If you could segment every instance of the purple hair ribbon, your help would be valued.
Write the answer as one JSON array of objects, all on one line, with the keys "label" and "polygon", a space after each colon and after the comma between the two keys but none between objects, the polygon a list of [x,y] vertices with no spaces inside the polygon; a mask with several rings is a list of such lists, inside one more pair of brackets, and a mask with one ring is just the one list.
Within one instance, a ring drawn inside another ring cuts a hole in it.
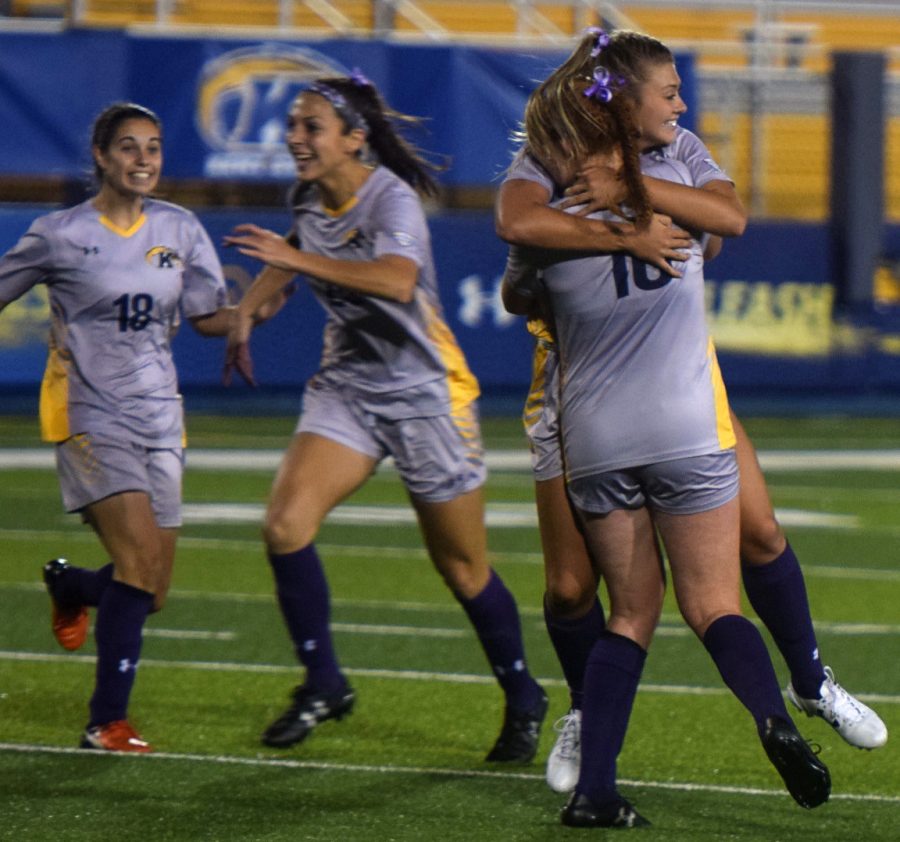
[{"label": "purple hair ribbon", "polygon": [[583,92],[584,96],[595,99],[602,102],[607,103],[613,98],[614,91],[613,88],[614,82],[609,71],[605,68],[599,66],[594,68],[593,75],[593,83]]},{"label": "purple hair ribbon", "polygon": [[610,37],[601,27],[588,27],[584,33],[594,36],[595,42],[590,54],[593,57],[597,57],[600,53],[610,42]]}]

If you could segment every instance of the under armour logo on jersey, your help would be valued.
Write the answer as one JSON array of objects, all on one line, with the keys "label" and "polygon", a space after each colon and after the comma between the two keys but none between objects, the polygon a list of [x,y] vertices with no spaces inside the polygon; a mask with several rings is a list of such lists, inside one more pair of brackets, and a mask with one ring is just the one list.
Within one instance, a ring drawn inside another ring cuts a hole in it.
[{"label": "under armour logo on jersey", "polygon": [[118,670],[121,673],[125,673],[130,670],[135,671],[137,667],[137,662],[132,662],[129,658],[124,658],[119,661]]},{"label": "under armour logo on jersey", "polygon": [[481,275],[470,275],[458,283],[459,294],[462,301],[459,311],[459,320],[468,327],[476,327],[481,324],[487,314],[497,327],[506,327],[516,320],[516,316],[507,312],[503,305],[501,295],[501,277],[495,278],[492,289],[488,291],[483,290]]},{"label": "under armour logo on jersey", "polygon": [[302,647],[304,652],[311,652],[317,650],[317,641],[314,639],[310,639],[303,642]]},{"label": "under armour logo on jersey", "polygon": [[177,251],[171,248],[163,246],[155,246],[146,252],[145,259],[147,263],[157,268],[168,269],[174,268],[182,263],[181,259]]},{"label": "under armour logo on jersey", "polygon": [[94,255],[99,254],[100,249],[96,246],[81,246],[82,251],[85,256],[90,255]]},{"label": "under armour logo on jersey", "polygon": [[415,238],[411,234],[401,231],[396,231],[391,233],[391,237],[400,245],[404,247],[409,247],[415,243]]}]

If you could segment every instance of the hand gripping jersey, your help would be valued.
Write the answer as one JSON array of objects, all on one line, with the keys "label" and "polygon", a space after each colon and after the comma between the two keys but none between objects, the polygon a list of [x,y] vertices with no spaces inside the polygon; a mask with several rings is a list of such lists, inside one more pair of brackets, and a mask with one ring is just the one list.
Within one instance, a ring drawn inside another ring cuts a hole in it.
[{"label": "hand gripping jersey", "polygon": [[0,300],[10,302],[41,282],[47,286],[51,311],[51,330],[48,362],[41,391],[41,427],[44,440],[61,441],[77,433],[90,432],[94,437],[134,442],[149,447],[181,447],[183,431],[182,409],[170,342],[182,316],[189,318],[212,314],[226,303],[226,290],[219,260],[206,232],[192,212],[165,202],[146,200],[143,214],[129,230],[121,230],[95,209],[91,201],[37,218],[15,247],[0,259]]},{"label": "hand gripping jersey", "polygon": [[329,211],[322,204],[314,185],[300,191],[293,209],[295,228],[302,250],[342,260],[372,260],[391,253],[412,259],[420,269],[412,302],[404,303],[358,292],[310,277],[311,289],[328,313],[320,368],[312,380],[338,387],[384,418],[439,415],[472,402],[480,392],[454,336],[444,320],[430,246],[430,236],[420,201],[414,190],[390,170],[379,165],[351,201],[338,211]]},{"label": "hand gripping jersey", "polygon": [[[540,282],[549,298],[561,367],[561,430],[569,479],[607,471],[716,452],[734,446],[726,395],[706,326],[703,290],[703,261],[700,245],[695,240],[688,261],[677,266],[684,276],[677,280],[628,255],[548,254]],[[684,163],[669,157],[644,159],[644,173],[692,185],[690,169]],[[516,289],[524,295],[534,294],[535,276],[522,267]]]},{"label": "hand gripping jersey", "polygon": [[[713,181],[719,180],[733,183],[726,173],[720,168],[705,145],[694,133],[677,126],[675,139],[671,145],[646,150],[640,157],[641,172],[658,178],[682,182],[696,188],[700,188]],[[515,156],[504,178],[504,182],[511,180],[525,180],[537,183],[544,187],[548,193],[549,201],[562,198],[562,192],[542,165],[522,148]],[[529,331],[540,338],[544,338],[539,320],[534,320],[528,324]]]}]

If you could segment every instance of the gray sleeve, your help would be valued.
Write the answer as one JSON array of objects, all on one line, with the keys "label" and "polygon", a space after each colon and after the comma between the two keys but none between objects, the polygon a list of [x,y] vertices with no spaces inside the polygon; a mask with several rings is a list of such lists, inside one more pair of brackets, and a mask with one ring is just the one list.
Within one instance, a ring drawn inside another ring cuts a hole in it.
[{"label": "gray sleeve", "polygon": [[186,318],[197,318],[214,313],[227,303],[227,293],[220,261],[208,234],[196,218],[192,216],[190,230],[190,248],[184,260],[184,273],[181,303],[182,312]]},{"label": "gray sleeve", "polygon": [[408,258],[421,267],[427,265],[430,259],[430,237],[424,213],[418,196],[411,190],[393,188],[383,191],[373,211],[372,217],[375,258],[390,254]]},{"label": "gray sleeve", "polygon": [[699,188],[710,182],[718,180],[733,183],[731,179],[713,158],[709,150],[699,138],[691,132],[685,129],[680,132],[674,150],[676,159],[682,162],[689,168],[694,186]]},{"label": "gray sleeve", "polygon": [[504,176],[503,183],[514,180],[527,180],[538,184],[545,188],[549,198],[555,195],[556,188],[552,178],[546,170],[528,153],[524,149],[520,149]]},{"label": "gray sleeve", "polygon": [[17,299],[34,286],[46,279],[50,275],[52,246],[41,230],[40,220],[36,220],[15,246],[0,258],[0,302],[8,303]]}]

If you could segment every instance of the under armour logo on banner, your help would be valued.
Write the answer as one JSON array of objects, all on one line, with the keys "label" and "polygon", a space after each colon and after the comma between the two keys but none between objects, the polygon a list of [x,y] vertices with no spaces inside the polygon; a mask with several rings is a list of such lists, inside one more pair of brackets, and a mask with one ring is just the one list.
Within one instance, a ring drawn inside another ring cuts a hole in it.
[{"label": "under armour logo on banner", "polygon": [[502,304],[501,289],[502,276],[494,279],[492,290],[484,291],[481,275],[470,275],[460,281],[458,286],[461,303],[458,313],[460,322],[468,327],[477,327],[488,316],[496,327],[505,327],[514,322],[517,317],[507,312]]}]

